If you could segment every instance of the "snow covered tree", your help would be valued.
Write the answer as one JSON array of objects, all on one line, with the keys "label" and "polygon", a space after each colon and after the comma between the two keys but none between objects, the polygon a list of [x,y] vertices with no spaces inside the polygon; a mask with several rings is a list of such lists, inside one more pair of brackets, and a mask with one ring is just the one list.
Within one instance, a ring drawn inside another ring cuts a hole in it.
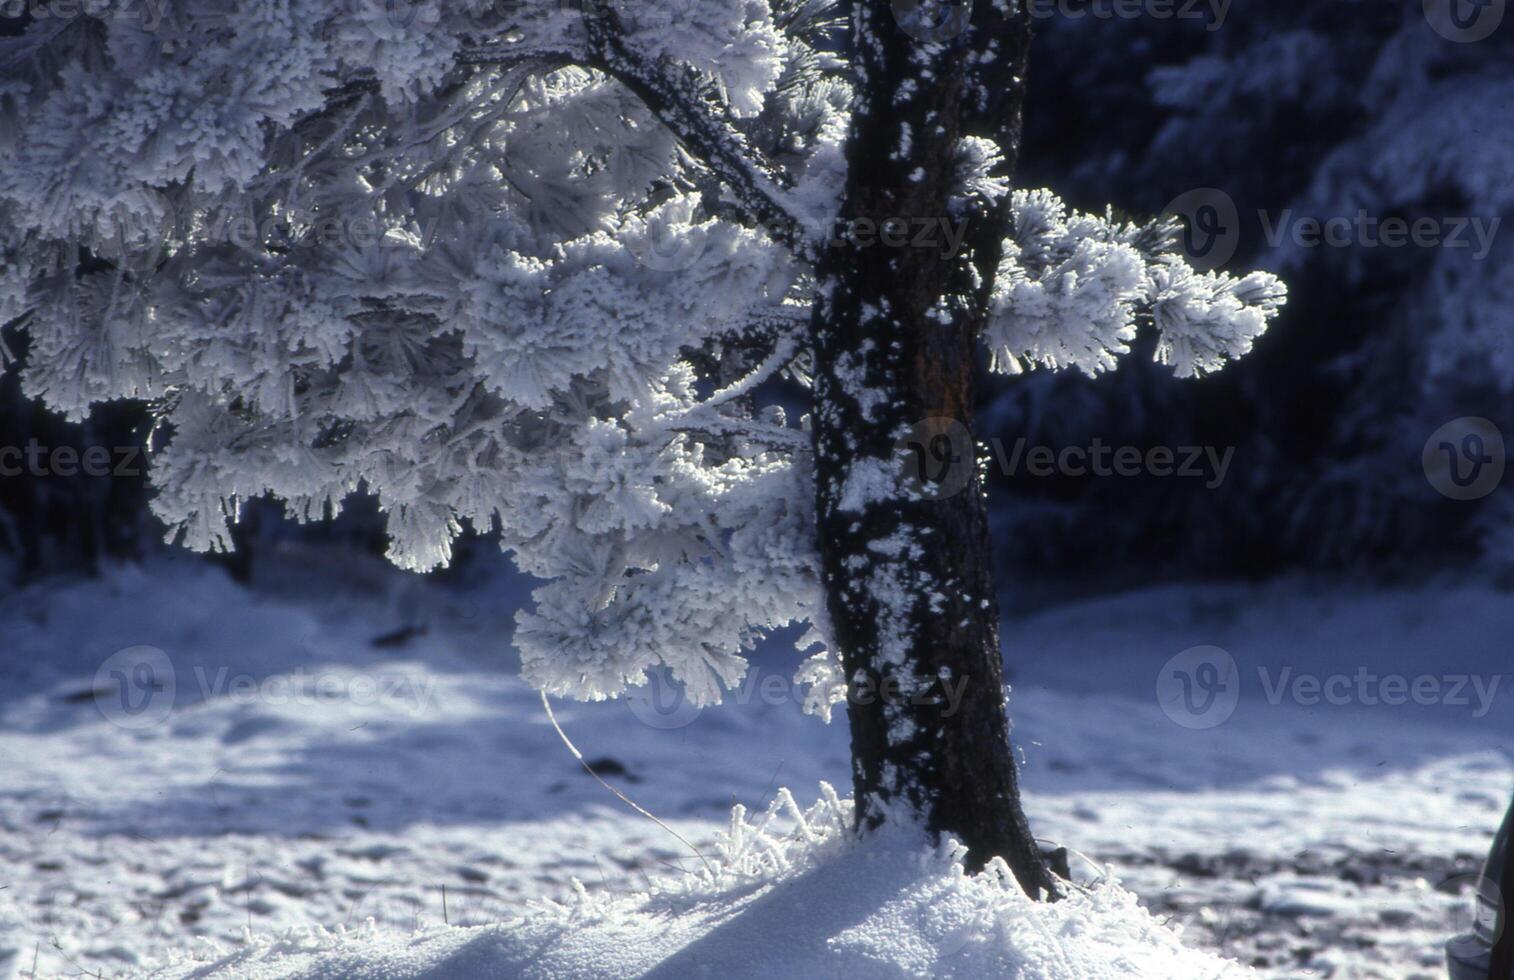
[{"label": "snow covered tree", "polygon": [[[527,678],[548,694],[614,697],[666,666],[695,703],[712,703],[743,676],[753,642],[780,625],[809,623],[799,677],[817,714],[849,698],[859,822],[870,827],[895,812],[962,839],[978,862],[1002,855],[1031,894],[1054,888],[1021,815],[1009,745],[984,505],[970,439],[973,364],[981,341],[996,368],[1112,368],[1144,319],[1161,334],[1158,356],[1183,376],[1209,372],[1248,350],[1283,300],[1275,278],[1196,273],[1175,253],[1172,228],[1071,213],[1049,192],[1012,192],[1030,23],[1017,5],[817,0],[697,0],[619,5],[381,3],[376,0],[175,0],[146,12],[40,19],[0,45],[0,319],[18,319],[31,338],[24,388],[75,419],[111,399],[144,399],[154,415],[154,507],[173,539],[197,549],[224,549],[243,502],[268,493],[300,521],[329,517],[357,490],[377,495],[397,565],[422,571],[446,563],[462,522],[495,529],[522,569],[545,579],[515,635]],[[810,400],[798,413],[779,404],[780,377]],[[957,449],[922,480],[916,464],[942,447]]]}]

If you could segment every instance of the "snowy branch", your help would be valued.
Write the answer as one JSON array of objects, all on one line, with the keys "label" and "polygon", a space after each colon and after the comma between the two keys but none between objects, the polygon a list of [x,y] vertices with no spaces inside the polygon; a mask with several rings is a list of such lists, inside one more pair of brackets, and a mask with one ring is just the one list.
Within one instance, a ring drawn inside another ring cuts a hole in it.
[{"label": "snowy branch", "polygon": [[1218,370],[1228,361],[1245,355],[1283,305],[1287,290],[1275,276],[1257,271],[1239,279],[1222,272],[1197,273],[1176,253],[1171,227],[1164,222],[1136,225],[1069,211],[1049,190],[1015,192],[1015,236],[1005,251],[991,297],[990,318],[984,334],[995,370],[1018,374],[1026,361],[1053,369],[1075,367],[1091,374],[1113,369],[1136,335],[1138,316],[1149,315],[1159,334],[1157,357],[1184,378]]},{"label": "snowy branch", "polygon": [[790,183],[787,174],[760,155],[735,125],[728,108],[698,71],[638,51],[627,41],[619,13],[602,4],[584,15],[594,66],[611,75],[636,94],[662,123],[669,127],[684,147],[729,186],[754,220],[798,256],[812,258],[812,246],[797,215],[782,198]]}]

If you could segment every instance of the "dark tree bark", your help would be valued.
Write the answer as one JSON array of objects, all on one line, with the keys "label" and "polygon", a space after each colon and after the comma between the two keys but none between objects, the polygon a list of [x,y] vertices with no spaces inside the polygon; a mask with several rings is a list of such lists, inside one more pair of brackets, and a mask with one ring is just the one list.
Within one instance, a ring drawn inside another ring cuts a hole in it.
[{"label": "dark tree bark", "polygon": [[1510,809],[1497,838],[1503,843],[1491,856],[1485,875],[1496,875],[1498,883],[1495,887],[1484,877],[1476,884],[1480,892],[1493,900],[1496,910],[1495,938],[1489,959],[1488,980],[1504,980],[1514,974],[1514,925],[1510,921],[1510,910],[1514,908],[1514,842],[1510,838],[1514,831],[1514,808]]},{"label": "dark tree bark", "polygon": [[[812,334],[816,372],[814,428],[819,532],[829,611],[851,688],[848,707],[859,826],[873,828],[901,804],[919,816],[931,831],[961,838],[975,867],[1001,856],[1030,895],[1058,893],[1021,809],[1003,688],[990,538],[971,434],[977,340],[1009,220],[1007,194],[971,195],[956,181],[958,151],[964,136],[990,136],[1006,153],[995,174],[1007,179],[1015,163],[1029,26],[1023,13],[979,0],[969,28],[906,29],[894,15],[914,4],[856,0],[852,6],[852,59],[859,89],[847,149],[849,171],[841,219],[855,234],[822,257]],[[953,250],[943,222],[967,230],[963,248]]]}]

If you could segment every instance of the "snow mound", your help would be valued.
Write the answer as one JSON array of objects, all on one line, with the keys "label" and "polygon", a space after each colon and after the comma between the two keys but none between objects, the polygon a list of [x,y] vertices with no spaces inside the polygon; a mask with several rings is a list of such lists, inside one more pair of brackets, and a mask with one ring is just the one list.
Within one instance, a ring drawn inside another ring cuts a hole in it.
[{"label": "snow mound", "polygon": [[431,929],[403,937],[368,926],[356,931],[313,931],[255,943],[213,961],[182,962],[151,974],[163,978],[450,980],[461,977],[548,980],[715,977],[814,980],[825,978],[1014,978],[1018,980],[1083,980],[1100,977],[1206,980],[1253,975],[1237,965],[1182,946],[1178,936],[1139,907],[1134,896],[1111,882],[1080,890],[1054,905],[1027,899],[1001,861],[974,876],[964,873],[960,844],[931,845],[914,832],[896,828],[859,839],[849,832],[851,806],[823,783],[821,800],[804,812],[786,791],[754,822],[737,806],[729,829],[697,871],[635,896],[592,896],[578,883],[572,901],[536,903],[515,920],[484,927]]}]

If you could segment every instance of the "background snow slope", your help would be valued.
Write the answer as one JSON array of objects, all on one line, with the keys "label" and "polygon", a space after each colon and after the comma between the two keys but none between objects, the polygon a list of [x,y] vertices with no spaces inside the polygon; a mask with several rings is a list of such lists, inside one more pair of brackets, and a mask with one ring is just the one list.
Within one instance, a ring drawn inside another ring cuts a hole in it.
[{"label": "background snow slope", "polygon": [[[0,976],[139,975],[195,947],[220,955],[302,926],[358,927],[371,917],[382,935],[407,936],[416,928],[513,922],[528,900],[568,897],[575,877],[594,896],[645,892],[652,880],[699,864],[683,843],[627,809],[584,773],[548,725],[536,694],[517,679],[508,634],[521,583],[503,574],[470,589],[446,588],[351,561],[318,568],[302,558],[271,567],[249,591],[195,561],[163,561],[16,597],[0,619],[0,766]],[[1514,784],[1504,641],[1514,623],[1514,600],[1483,586],[1449,584],[1392,594],[1296,580],[1271,586],[1171,587],[1059,607],[1005,624],[1017,736],[1032,819],[1041,836],[1077,848],[1083,878],[1111,869],[1159,919],[1184,927],[1184,941],[1256,965],[1265,976],[1439,977],[1442,939],[1464,924],[1465,892]],[[695,712],[664,691],[629,702],[555,705],[563,726],[601,773],[703,850],[725,825],[733,802],[760,812],[785,785],[808,803],[822,780],[848,785],[845,731],[801,716],[785,679],[795,659],[776,650],[759,657],[754,679],[722,707]],[[1272,704],[1259,670],[1288,667],[1313,674],[1477,675],[1505,680],[1480,718],[1472,705]],[[1221,647],[1235,661],[1240,699],[1224,722],[1203,730],[1157,693],[1172,657],[1198,645]],[[143,712],[123,713],[113,653],[153,646],[172,664],[173,693],[154,688]]]}]

